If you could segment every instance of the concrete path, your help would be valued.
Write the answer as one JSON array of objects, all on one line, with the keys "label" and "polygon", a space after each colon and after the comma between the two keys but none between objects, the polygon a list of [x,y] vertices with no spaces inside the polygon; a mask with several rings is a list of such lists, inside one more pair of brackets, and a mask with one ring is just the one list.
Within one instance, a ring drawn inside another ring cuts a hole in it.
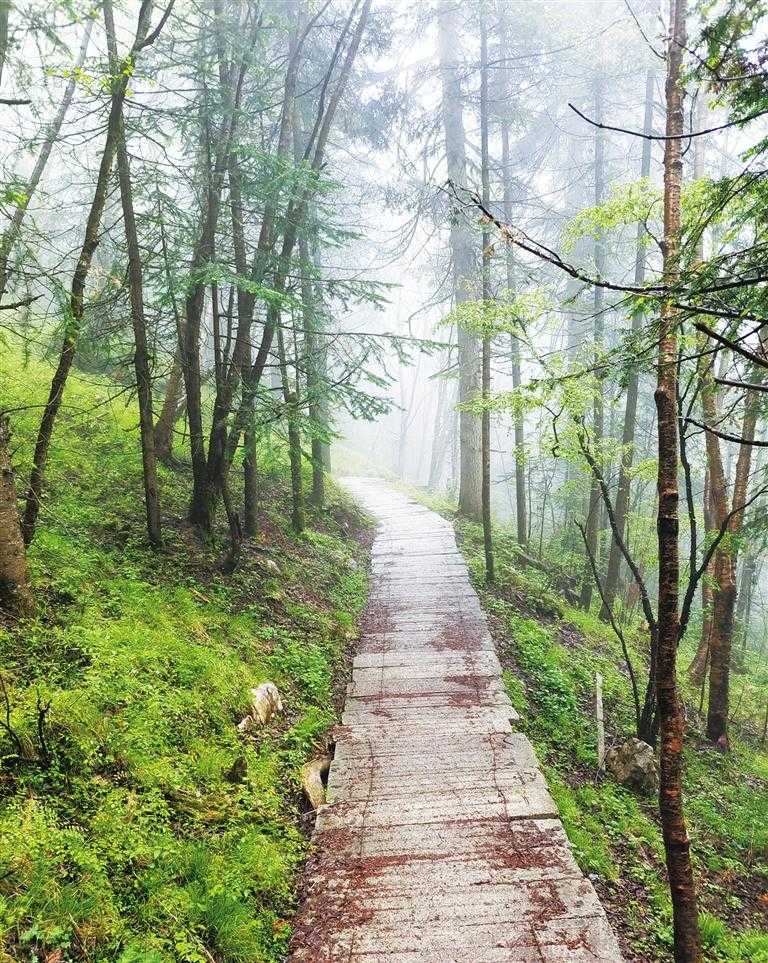
[{"label": "concrete path", "polygon": [[380,523],[373,549],[372,588],[329,779],[329,804],[320,811],[291,952],[291,963],[577,963],[583,961],[621,962],[617,944],[594,890],[576,865],[528,739],[514,730],[517,716],[506,695],[492,639],[449,522],[373,479],[348,479],[347,486]]}]

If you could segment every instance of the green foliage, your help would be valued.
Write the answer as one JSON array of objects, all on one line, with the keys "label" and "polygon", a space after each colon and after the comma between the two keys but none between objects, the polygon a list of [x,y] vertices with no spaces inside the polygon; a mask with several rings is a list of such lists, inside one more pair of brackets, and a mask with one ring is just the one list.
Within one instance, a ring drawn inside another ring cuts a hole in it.
[{"label": "green foliage", "polygon": [[578,241],[586,237],[597,238],[610,231],[647,221],[654,210],[657,216],[661,216],[661,195],[657,186],[647,179],[640,179],[634,182],[613,186],[609,196],[600,206],[582,209],[567,225],[563,237],[563,250],[568,253],[572,252]]},{"label": "green foliage", "polygon": [[[219,575],[220,545],[202,546],[172,520],[183,512],[187,478],[162,470],[162,498],[166,514],[167,551],[151,554],[144,541],[136,411],[108,398],[106,389],[72,376],[55,441],[41,528],[30,554],[35,589],[41,601],[39,619],[22,627],[0,626],[0,660],[10,708],[10,724],[23,749],[21,756],[7,734],[0,734],[0,958],[31,962],[60,949],[60,960],[183,963],[278,961],[287,949],[297,870],[306,852],[306,838],[298,831],[298,769],[318,747],[335,718],[333,682],[365,597],[366,581],[357,544],[345,533],[358,522],[340,495],[332,491],[321,529],[294,541],[287,535],[286,508],[276,484],[286,491],[284,451],[264,449],[261,463],[272,467],[263,480],[271,512],[263,517],[264,547],[273,555],[281,574],[263,571],[261,554],[248,555],[233,577]],[[48,370],[19,362],[0,371],[1,405],[14,409],[14,460],[21,474],[27,472],[38,412],[33,406],[45,391]],[[284,716],[244,737],[235,726],[249,709],[249,689],[268,678],[277,683],[285,707]]]}]

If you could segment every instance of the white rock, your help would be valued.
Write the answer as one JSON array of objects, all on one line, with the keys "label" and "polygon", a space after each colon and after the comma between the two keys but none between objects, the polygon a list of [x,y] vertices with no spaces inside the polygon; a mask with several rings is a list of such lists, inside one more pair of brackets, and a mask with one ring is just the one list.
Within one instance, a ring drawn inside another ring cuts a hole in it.
[{"label": "white rock", "polygon": [[316,811],[326,803],[326,791],[323,779],[328,773],[331,760],[328,756],[314,759],[304,765],[300,772],[302,788],[313,810]]},{"label": "white rock", "polygon": [[284,710],[279,692],[275,684],[269,681],[251,689],[252,717],[263,725],[268,723],[275,714]]}]

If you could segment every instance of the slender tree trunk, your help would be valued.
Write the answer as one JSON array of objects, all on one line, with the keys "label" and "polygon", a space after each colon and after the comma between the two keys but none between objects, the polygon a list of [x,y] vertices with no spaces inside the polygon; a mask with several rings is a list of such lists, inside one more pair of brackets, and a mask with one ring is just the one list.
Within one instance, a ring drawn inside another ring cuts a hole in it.
[{"label": "slender tree trunk", "polygon": [[312,426],[311,449],[312,483],[310,502],[315,508],[322,508],[325,502],[325,470],[323,454],[323,436],[328,433],[328,425],[323,419],[322,393],[323,385],[319,372],[321,351],[315,329],[316,324],[314,294],[312,280],[306,273],[311,263],[309,246],[304,239],[299,238],[299,251],[302,264],[301,296],[304,331],[304,349],[308,414]]},{"label": "slender tree trunk", "polygon": [[[232,159],[232,146],[236,131],[245,67],[245,60],[224,62],[223,54],[224,45],[218,37],[217,49],[219,53],[219,84],[224,113],[217,131],[212,128],[201,65],[202,103],[200,122],[202,142],[201,154],[206,180],[199,230],[190,265],[190,274],[193,279],[186,296],[182,351],[193,480],[193,489],[188,512],[189,521],[204,533],[211,533],[215,519],[217,496],[225,493],[225,480],[221,473],[211,470],[211,463],[222,459],[225,445],[220,436],[226,437],[226,414],[229,409],[223,400],[220,375],[215,398],[211,432],[211,448],[206,456],[202,407],[202,380],[200,351],[203,314],[206,300],[205,268],[215,260],[216,237],[225,178]],[[201,60],[207,38],[201,25]]]},{"label": "slender tree trunk", "polygon": [[[482,234],[482,292],[484,329],[482,339],[482,398],[483,406],[481,418],[482,480],[482,513],[486,582],[491,585],[494,580],[494,565],[491,510],[491,441],[490,418],[492,330],[490,320],[492,305],[490,235],[489,227],[485,224]],[[481,96],[480,110],[481,132],[481,168],[483,205],[490,209],[490,181],[488,91],[488,58],[487,25],[484,11],[481,11]]]},{"label": "slender tree trunk", "polygon": [[174,427],[183,410],[185,400],[183,392],[184,382],[182,347],[184,343],[183,321],[174,291],[174,282],[171,270],[163,213],[158,191],[158,219],[165,280],[172,308],[176,335],[176,347],[170,371],[166,383],[163,404],[154,429],[156,458],[165,463],[172,462],[173,439]]},{"label": "slender tree trunk", "polygon": [[[602,466],[602,448],[604,428],[603,376],[598,367],[601,362],[604,339],[604,289],[595,285],[594,292],[594,326],[595,396],[593,406],[593,445],[598,466]],[[599,572],[599,541],[601,510],[601,493],[599,483],[592,472],[585,533],[585,538],[588,557],[582,578],[580,606],[587,611],[591,608],[594,585],[594,579],[589,557],[594,559],[595,572]],[[595,206],[599,207],[603,203],[605,175],[605,139],[603,129],[596,128],[594,141],[595,149],[594,170]],[[594,245],[595,270],[598,278],[603,278],[605,271],[605,243],[601,233],[597,234]],[[596,121],[602,124],[603,110],[603,76],[601,68],[595,79],[595,105]]]},{"label": "slender tree trunk", "polygon": [[243,530],[245,535],[251,539],[258,534],[258,474],[257,451],[257,433],[252,420],[244,432],[244,459],[243,463],[244,485],[244,509]]},{"label": "slender tree trunk", "polygon": [[[309,501],[315,508],[322,508],[325,501],[325,473],[322,435],[327,435],[328,425],[323,420],[323,382],[320,376],[321,361],[319,341],[316,332],[316,315],[315,288],[310,272],[314,263],[307,237],[308,229],[304,226],[298,238],[301,278],[300,284],[304,345],[304,362],[307,397],[307,408],[312,431],[310,442],[311,449],[312,486]],[[295,164],[301,164],[303,148],[299,115],[294,103],[293,140]]]},{"label": "slender tree trunk", "polygon": [[[22,522],[24,541],[28,545],[34,537],[39,513],[46,465],[56,419],[61,405],[63,394],[75,354],[77,342],[83,321],[85,289],[93,257],[99,242],[99,230],[107,196],[110,175],[114,159],[122,108],[131,71],[123,70],[114,81],[105,144],[103,150],[93,198],[86,222],[85,235],[73,276],[68,314],[59,358],[41,420],[34,452],[33,463]],[[143,0],[139,14],[136,38],[128,58],[133,70],[136,56],[141,49],[147,36],[152,5],[148,0]],[[106,18],[111,15],[111,0],[102,0]]]},{"label": "slender tree trunk", "polygon": [[[8,226],[0,239],[0,301],[4,295],[8,284],[9,274],[9,262],[13,247],[20,233],[27,210],[44,172],[54,145],[59,135],[76,90],[77,76],[85,61],[93,24],[93,19],[87,18],[78,56],[64,92],[60,106],[53,120],[47,129],[36,162]],[[0,34],[2,30],[3,11],[7,15],[10,0],[0,0]]]},{"label": "slender tree trunk", "polygon": [[759,555],[764,551],[757,552],[754,547],[750,547],[744,561],[740,580],[735,621],[736,628],[741,646],[741,660],[743,665],[746,658],[749,634],[749,629],[754,591],[757,583]]},{"label": "slender tree trunk", "polygon": [[178,351],[173,360],[166,384],[162,406],[154,428],[154,446],[157,459],[168,464],[172,459],[174,427],[183,409],[183,372],[179,357]]},{"label": "slender tree trunk", "polygon": [[[691,682],[697,687],[702,686],[709,668],[709,660],[712,625],[712,589],[711,580],[713,567],[711,561],[708,569],[704,574],[701,584],[701,596],[702,614],[701,631],[696,653],[688,668],[688,672]],[[715,524],[711,506],[711,486],[708,462],[705,466],[705,472],[703,490],[703,514],[704,530],[708,533],[713,531]]]},{"label": "slender tree trunk", "polygon": [[282,327],[278,324],[277,333],[278,355],[283,395],[286,407],[286,416],[288,428],[288,433],[292,504],[292,527],[295,533],[301,533],[305,528],[303,487],[302,478],[302,461],[301,438],[298,422],[298,389],[292,389],[290,384],[283,332]]},{"label": "slender tree trunk", "polygon": [[[639,390],[639,375],[637,366],[632,364],[627,384],[626,401],[622,434],[622,446],[614,514],[619,535],[623,538],[627,523],[631,484],[630,472],[632,465]],[[612,538],[605,579],[604,598],[600,613],[602,620],[608,620],[618,592],[620,570],[622,558],[617,539]],[[647,179],[650,175],[651,151],[652,143],[648,135],[652,134],[655,73],[649,68],[646,74],[644,132],[647,136],[643,141],[640,174],[641,178]],[[636,244],[634,284],[639,287],[644,283],[646,263],[644,241],[645,229],[643,224],[638,223]],[[633,333],[639,332],[642,322],[640,312],[632,314],[631,328]]]},{"label": "slender tree trunk", "polygon": [[8,51],[9,41],[9,16],[12,3],[12,0],[0,0],[0,84],[1,84]]},{"label": "slender tree trunk", "polygon": [[[517,543],[524,549],[528,546],[528,528],[525,459],[525,439],[524,416],[521,411],[514,414],[515,468],[515,508]],[[502,129],[503,201],[505,221],[512,224],[513,208],[513,189],[511,171],[511,160],[508,125],[505,123]],[[521,370],[520,337],[514,333],[510,335],[512,390],[520,389],[522,383]],[[505,254],[506,266],[506,281],[509,297],[514,297],[515,288],[514,251],[512,245],[507,245]]]},{"label": "slender tree trunk", "polygon": [[[152,545],[159,548],[162,544],[161,517],[154,445],[154,424],[151,371],[147,338],[143,288],[143,270],[134,208],[129,157],[127,149],[124,120],[121,109],[117,124],[116,152],[128,261],[131,315],[135,346],[134,361],[138,399],[145,507],[148,536]],[[112,70],[117,73],[118,65],[117,47],[111,9],[107,4],[105,8],[105,20]]]},{"label": "slender tree trunk", "polygon": [[[659,334],[658,375],[655,395],[658,423],[658,556],[659,560],[657,690],[660,725],[660,775],[659,804],[673,912],[675,963],[701,963],[701,948],[698,920],[698,909],[682,795],[682,756],[684,737],[684,714],[677,683],[677,649],[680,638],[679,589],[678,444],[677,369],[679,316],[670,298],[662,304]],[[675,285],[679,279],[682,182],[683,178],[682,141],[684,126],[682,59],[686,44],[686,0],[671,0],[666,86],[666,135],[664,161],[664,206],[663,273],[665,285]]]},{"label": "slender tree trunk", "polygon": [[[202,405],[202,377],[200,351],[201,329],[206,297],[206,283],[202,280],[195,280],[189,288],[185,302],[182,351],[182,365],[184,377],[193,479],[193,489],[188,512],[189,521],[203,532],[211,532],[214,520],[216,492],[209,479],[205,446]],[[228,151],[220,142],[214,169],[205,193],[200,230],[190,265],[190,273],[193,277],[204,273],[204,268],[214,260],[215,237],[221,200],[225,162]],[[228,138],[224,131],[221,138]],[[206,116],[204,123],[209,124]]]},{"label": "slender tree trunk", "polygon": [[[713,690],[727,703],[728,696],[729,666],[722,666],[723,651],[727,646],[729,657],[733,623],[733,609],[730,602],[736,591],[733,558],[727,546],[717,550],[710,565],[713,583],[710,593],[712,603],[710,619],[705,621],[708,642],[705,652],[705,670],[708,661],[710,672],[710,694]],[[725,525],[728,512],[727,484],[720,446],[720,440],[710,432],[705,433],[712,534]],[[700,361],[701,396],[704,422],[714,427],[719,421],[715,386],[712,373],[713,357],[710,355]],[[725,733],[718,733],[717,739]]]},{"label": "slender tree trunk", "polygon": [[[312,171],[317,172],[321,169],[332,124],[368,23],[372,0],[364,0],[354,30],[352,26],[357,7],[352,8],[339,41],[339,45],[351,30],[349,42],[333,93],[321,103],[310,145],[304,153]],[[238,446],[266,364],[270,354],[274,337],[280,322],[280,307],[274,299],[268,306],[266,321],[259,346],[252,364],[243,383],[240,403],[227,439],[225,466],[231,463]],[[277,298],[284,294],[290,266],[290,260],[301,228],[314,195],[314,188],[310,185],[289,201],[284,219],[284,229],[282,246],[276,259],[277,265],[271,287]]]},{"label": "slender tree trunk", "polygon": [[427,486],[430,491],[437,491],[442,478],[446,451],[449,440],[447,435],[450,423],[447,409],[447,382],[445,378],[439,378],[437,391],[435,417],[435,423],[432,440],[430,462]]},{"label": "slender tree trunk", "polygon": [[[442,110],[448,177],[458,185],[465,185],[467,168],[460,67],[457,54],[460,31],[459,17],[460,5],[454,0],[440,0],[438,7],[438,40],[440,71],[442,82]],[[482,520],[481,420],[476,413],[462,409],[459,414],[459,509],[462,514],[477,521]],[[459,305],[471,299],[475,272],[475,262],[471,233],[461,218],[455,218],[450,228],[454,297],[454,304]],[[481,361],[477,337],[459,325],[457,333],[458,345],[459,403],[463,405],[478,397],[481,380]]]},{"label": "slender tree trunk", "polygon": [[[515,468],[515,509],[517,541],[521,548],[526,549],[528,541],[528,528],[525,459],[525,439],[524,416],[521,410],[514,414]],[[506,118],[502,124],[502,153],[503,207],[505,220],[508,224],[513,222],[513,202],[514,196],[509,123]],[[513,390],[518,390],[521,386],[521,361],[520,338],[514,333],[510,336],[511,358],[511,373]],[[506,265],[506,282],[509,298],[514,297],[515,285],[514,247],[506,244],[505,257]],[[506,48],[509,44],[509,31],[507,17],[502,13],[500,20],[500,28],[502,32],[502,43]],[[506,95],[511,109],[513,98],[512,71],[508,69],[506,79]]]},{"label": "slender tree trunk", "polygon": [[[710,646],[710,680],[707,725],[707,738],[727,749],[729,710],[730,677],[737,592],[736,572],[738,536],[743,526],[744,511],[751,469],[753,445],[759,409],[758,392],[748,391],[746,397],[740,436],[746,441],[740,445],[734,477],[730,519],[726,522],[725,515],[719,518],[718,528],[726,524],[731,538],[727,547],[715,553],[715,574],[713,592],[712,632]],[[713,441],[719,456],[719,439],[707,431],[707,443],[708,453]],[[715,515],[729,508],[724,497],[715,503]],[[754,371],[753,380],[758,382],[762,379],[760,372]]]},{"label": "slender tree trunk", "polygon": [[10,429],[7,415],[0,413],[0,609],[16,617],[27,617],[34,613],[35,604],[29,581],[25,546],[21,531],[14,477],[10,456]]}]

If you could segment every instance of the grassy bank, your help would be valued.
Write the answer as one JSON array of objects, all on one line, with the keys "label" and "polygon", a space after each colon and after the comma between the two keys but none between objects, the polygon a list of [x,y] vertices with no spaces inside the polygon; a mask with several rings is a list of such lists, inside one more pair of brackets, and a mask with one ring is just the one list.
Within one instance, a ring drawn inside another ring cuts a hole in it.
[{"label": "grassy bank", "polygon": [[[0,660],[7,717],[0,736],[0,960],[60,962],[89,960],[128,963],[276,961],[282,958],[290,933],[296,878],[308,845],[302,829],[298,769],[320,747],[337,714],[337,685],[365,596],[366,523],[339,491],[332,490],[329,506],[301,538],[289,533],[282,445],[276,437],[263,443],[261,535],[232,577],[220,574],[223,538],[202,546],[182,521],[190,479],[183,471],[160,470],[167,546],[162,553],[149,552],[144,535],[135,408],[95,379],[72,377],[51,454],[49,480],[40,529],[30,554],[39,617],[27,624],[0,624]],[[27,475],[32,442],[50,371],[21,361],[0,372],[0,405],[13,410],[14,458],[20,483]],[[285,711],[268,726],[241,736],[236,727],[249,710],[249,689],[268,678],[279,686]]]}]

